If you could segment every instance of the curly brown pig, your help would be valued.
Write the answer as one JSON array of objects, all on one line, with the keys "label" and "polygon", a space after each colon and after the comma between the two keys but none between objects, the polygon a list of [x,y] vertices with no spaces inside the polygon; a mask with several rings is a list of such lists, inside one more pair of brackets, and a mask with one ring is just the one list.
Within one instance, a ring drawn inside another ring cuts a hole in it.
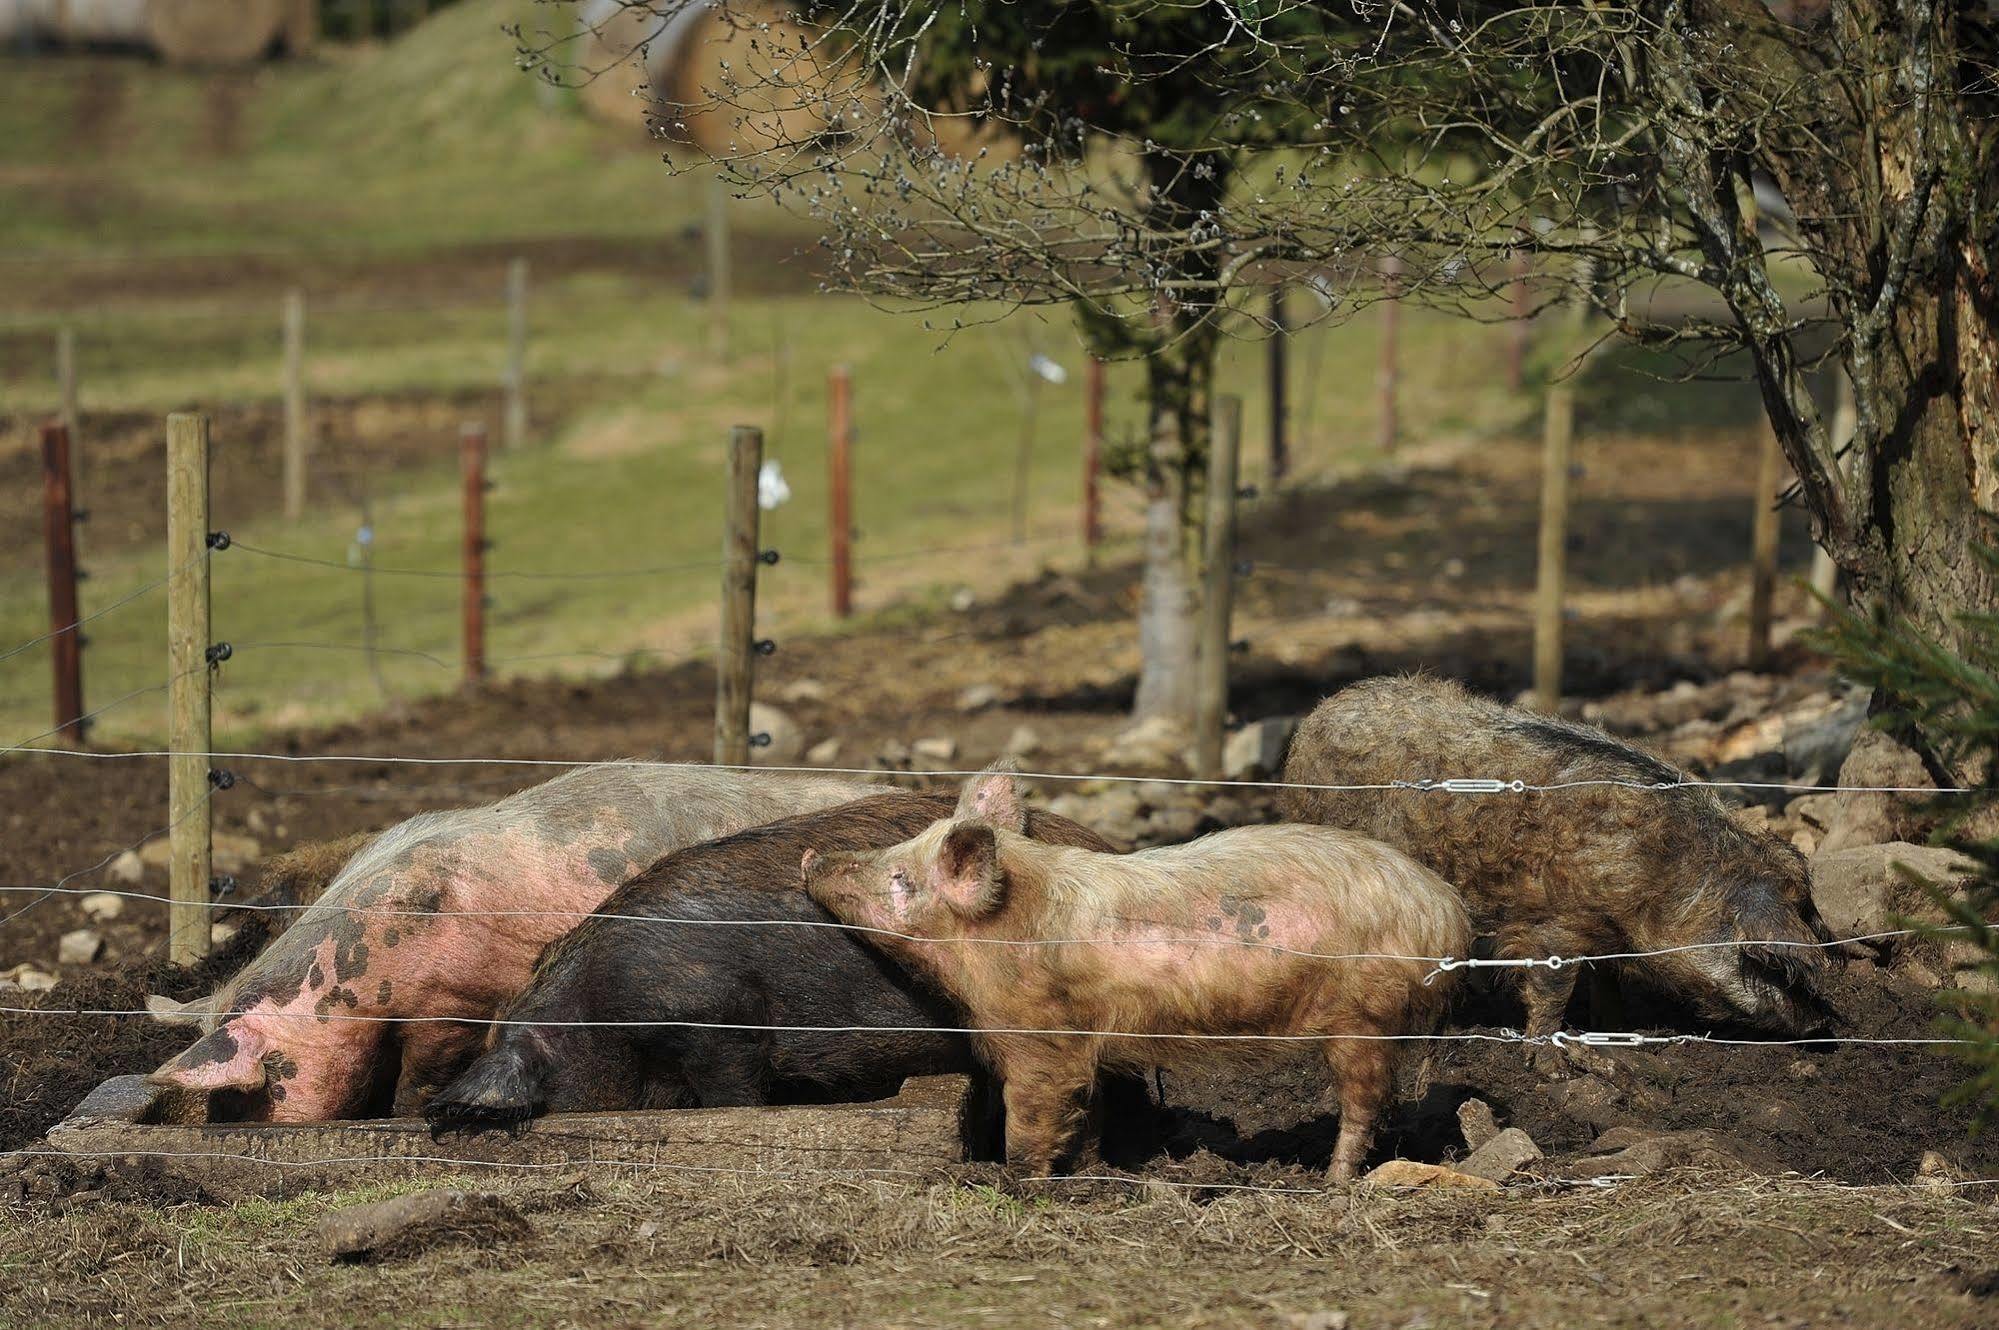
[{"label": "curly brown pig", "polygon": [[[1367,790],[1287,789],[1282,800],[1287,817],[1355,830],[1394,845],[1455,884],[1498,957],[1567,957],[1688,948],[1627,963],[1710,1021],[1737,1020],[1792,1034],[1819,1022],[1813,979],[1827,961],[1817,944],[1830,940],[1811,903],[1808,867],[1793,845],[1738,824],[1710,788],[1640,789],[1624,785],[1586,785],[1558,790],[1472,794],[1410,789]],[[1322,702],[1303,722],[1292,742],[1283,779],[1306,785],[1382,785],[1401,780],[1489,777],[1541,786],[1597,780],[1672,785],[1688,779],[1680,770],[1600,730],[1474,697],[1457,683],[1418,675],[1375,679],[1353,685]],[[1575,984],[1576,966],[1523,971],[1527,1034],[1542,1036],[1558,1031]]]},{"label": "curly brown pig", "polygon": [[1453,888],[1400,852],[1352,833],[1299,825],[1234,828],[1182,845],[1119,855],[1032,841],[1014,781],[988,776],[974,806],[887,850],[803,855],[801,873],[811,897],[900,964],[945,992],[966,1012],[980,1057],[1002,1082],[1008,1162],[1045,1174],[1071,1158],[1081,1143],[1100,1070],[1132,1072],[1273,1047],[1263,1040],[1318,1040],[1339,1084],[1341,1120],[1330,1173],[1337,1182],[1354,1177],[1392,1087],[1396,1038],[1431,1027],[1447,999],[1448,976],[1430,984],[1434,957],[1466,955],[1471,926]]}]

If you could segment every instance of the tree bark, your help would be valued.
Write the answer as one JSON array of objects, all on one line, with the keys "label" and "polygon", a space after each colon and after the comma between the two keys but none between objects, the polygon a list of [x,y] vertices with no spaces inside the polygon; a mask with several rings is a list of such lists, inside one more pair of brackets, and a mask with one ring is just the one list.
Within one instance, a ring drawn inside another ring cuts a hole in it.
[{"label": "tree bark", "polygon": [[1207,450],[1215,345],[1211,330],[1204,325],[1153,352],[1147,359],[1150,438],[1145,469],[1146,510],[1141,593],[1138,621],[1141,662],[1133,710],[1135,719],[1163,718],[1184,726],[1192,725],[1196,698],[1195,647],[1199,603],[1192,571],[1202,532],[1199,477]]}]

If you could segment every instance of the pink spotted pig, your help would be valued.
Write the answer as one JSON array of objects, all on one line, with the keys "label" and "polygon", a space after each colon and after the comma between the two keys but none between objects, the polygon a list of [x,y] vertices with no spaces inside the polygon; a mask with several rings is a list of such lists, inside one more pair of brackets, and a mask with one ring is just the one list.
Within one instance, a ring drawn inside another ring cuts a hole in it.
[{"label": "pink spotted pig", "polygon": [[806,854],[801,868],[808,894],[842,921],[869,929],[862,937],[954,999],[964,1010],[982,1056],[1004,1084],[1008,1161],[1045,1173],[1073,1155],[1089,1115],[1089,1095],[1100,1068],[1125,1072],[1270,1049],[1271,1043],[1159,1036],[1294,1036],[1317,1039],[1339,1083],[1342,1114],[1330,1175],[1338,1182],[1355,1177],[1391,1088],[1396,1036],[1428,1030],[1450,991],[1447,974],[1426,985],[1436,958],[1467,955],[1471,927],[1454,888],[1398,851],[1352,833],[1301,824],[1224,830],[1188,844],[1117,855],[1030,841],[1013,780],[987,775],[966,796],[974,808],[884,852]]},{"label": "pink spotted pig", "polygon": [[151,1075],[155,1084],[210,1093],[210,1117],[219,1120],[311,1121],[415,1111],[481,1049],[487,1027],[457,1022],[484,1020],[525,985],[540,950],[600,904],[614,888],[667,852],[789,815],[825,808],[875,792],[878,787],[821,779],[684,767],[611,764],[582,768],[484,807],[419,815],[383,832],[351,859],[313,905],[208,1003],[205,1036]]}]

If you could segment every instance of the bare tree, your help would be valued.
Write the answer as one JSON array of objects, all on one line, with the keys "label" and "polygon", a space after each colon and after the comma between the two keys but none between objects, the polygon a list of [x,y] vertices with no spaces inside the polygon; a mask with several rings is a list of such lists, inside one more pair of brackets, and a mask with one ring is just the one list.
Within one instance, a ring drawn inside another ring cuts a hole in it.
[{"label": "bare tree", "polygon": [[[1255,293],[1281,282],[1311,281],[1341,318],[1380,297],[1377,257],[1399,260],[1401,295],[1478,317],[1505,318],[1511,261],[1520,250],[1569,261],[1539,263],[1538,300],[1559,300],[1568,273],[1593,272],[1588,293],[1620,336],[1678,353],[1692,372],[1743,355],[1792,464],[1816,534],[1863,600],[1955,645],[1961,612],[1999,606],[1992,568],[1972,555],[1999,508],[1999,300],[1991,260],[1999,231],[1999,108],[1993,0],[1519,0],[1107,0],[1047,5],[847,0],[802,8],[762,54],[765,68],[815,71],[789,88],[734,70],[706,93],[738,114],[744,150],[726,163],[744,191],[763,191],[822,220],[834,281],[900,305],[953,311],[946,328],[1025,304],[1072,303],[1095,349],[1146,357],[1152,430],[1144,455],[1126,459],[1149,497],[1140,712],[1183,714],[1198,474],[1218,338],[1268,328]],[[1859,424],[1850,445],[1837,447],[1813,395],[1812,372],[1836,358],[1853,382]],[[771,132],[783,96],[817,109],[810,141]]]}]

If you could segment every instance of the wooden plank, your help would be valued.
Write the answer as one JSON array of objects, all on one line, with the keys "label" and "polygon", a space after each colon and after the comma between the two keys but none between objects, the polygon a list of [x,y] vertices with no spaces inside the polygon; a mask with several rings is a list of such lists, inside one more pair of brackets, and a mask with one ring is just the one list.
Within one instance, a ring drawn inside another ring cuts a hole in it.
[{"label": "wooden plank", "polygon": [[167,419],[169,733],[170,846],[169,958],[184,965],[204,957],[209,949],[212,809],[208,776],[211,741],[210,671],[205,654],[210,643],[209,520],[209,422],[203,414],[175,413]]},{"label": "wooden plank", "polygon": [[764,446],[761,429],[736,425],[731,435],[725,496],[720,628],[718,644],[715,763],[737,767],[748,763],[754,618],[759,545],[758,479]]},{"label": "wooden plank", "polygon": [[47,1135],[49,1148],[77,1155],[156,1154],[163,1170],[192,1179],[225,1198],[288,1187],[350,1185],[363,1181],[499,1168],[747,1172],[797,1176],[863,1170],[937,1176],[966,1158],[971,1094],[968,1077],[912,1077],[892,1099],[865,1103],[548,1115],[528,1123],[517,1137],[499,1131],[432,1137],[428,1124],[416,1119],[351,1120],[311,1124],[159,1122],[174,1106],[174,1095],[134,1075],[104,1082]]},{"label": "wooden plank", "polygon": [[1218,399],[1211,435],[1206,478],[1206,512],[1204,536],[1203,596],[1197,653],[1196,710],[1196,774],[1210,780],[1222,775],[1223,735],[1227,716],[1230,633],[1236,555],[1236,506],[1238,485],[1241,399],[1229,394]]}]

